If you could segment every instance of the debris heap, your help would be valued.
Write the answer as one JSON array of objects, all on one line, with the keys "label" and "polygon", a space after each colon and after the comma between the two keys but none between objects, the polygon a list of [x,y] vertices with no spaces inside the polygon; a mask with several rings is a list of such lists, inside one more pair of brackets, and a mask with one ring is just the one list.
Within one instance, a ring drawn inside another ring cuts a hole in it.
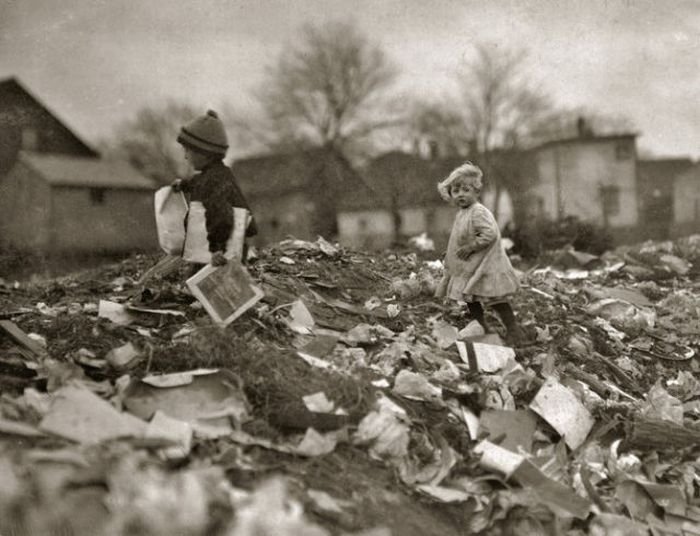
[{"label": "debris heap", "polygon": [[213,321],[183,283],[187,276],[175,260],[139,256],[114,265],[39,284],[0,283],[0,534],[294,535],[555,534],[700,534],[698,447],[700,443],[700,382],[696,378],[700,340],[700,307],[697,300],[700,235],[672,242],[646,243],[594,256],[568,249],[549,253],[536,265],[522,268],[523,288],[513,305],[532,345],[506,348],[498,333],[486,333],[458,306],[437,302],[432,296],[442,263],[423,260],[426,252],[369,254],[346,250],[326,241],[287,240],[252,255],[247,271],[264,296],[224,329]]}]

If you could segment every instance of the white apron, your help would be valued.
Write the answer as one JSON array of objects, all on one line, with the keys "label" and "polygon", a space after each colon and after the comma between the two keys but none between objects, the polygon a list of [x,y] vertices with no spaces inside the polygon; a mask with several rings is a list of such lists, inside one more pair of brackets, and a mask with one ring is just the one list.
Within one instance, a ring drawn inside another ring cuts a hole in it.
[{"label": "white apron", "polygon": [[[198,201],[190,202],[189,211],[187,215],[187,230],[184,242],[183,258],[186,262],[206,264],[211,263],[211,254],[207,235],[205,215],[205,209],[202,203]],[[227,240],[224,255],[227,259],[234,259],[242,260],[242,256],[246,230],[251,219],[249,210],[238,207],[232,207],[232,214],[233,224],[231,234]]]}]

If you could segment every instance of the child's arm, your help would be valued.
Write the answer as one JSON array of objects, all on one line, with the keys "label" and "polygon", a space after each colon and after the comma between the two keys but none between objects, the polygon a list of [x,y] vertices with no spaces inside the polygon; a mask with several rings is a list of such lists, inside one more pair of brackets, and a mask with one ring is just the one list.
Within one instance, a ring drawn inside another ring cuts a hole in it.
[{"label": "child's arm", "polygon": [[191,189],[191,181],[187,180],[180,179],[176,179],[170,184],[174,192],[179,192],[190,193]]},{"label": "child's arm", "polygon": [[233,227],[232,209],[229,201],[230,197],[226,191],[228,185],[224,182],[213,187],[209,187],[202,198],[202,203],[205,210],[205,222],[209,247],[209,251],[213,254],[218,252],[225,253],[225,248]]},{"label": "child's arm", "polygon": [[498,228],[494,216],[486,209],[475,210],[471,222],[474,229],[475,238],[469,243],[459,248],[457,255],[460,259],[465,260],[472,254],[482,250],[488,247],[497,239],[498,233]]}]

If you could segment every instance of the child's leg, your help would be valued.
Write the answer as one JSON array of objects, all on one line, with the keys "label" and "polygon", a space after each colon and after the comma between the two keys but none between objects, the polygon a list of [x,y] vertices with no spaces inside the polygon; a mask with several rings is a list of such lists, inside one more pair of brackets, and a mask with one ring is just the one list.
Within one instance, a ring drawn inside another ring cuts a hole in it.
[{"label": "child's leg", "polygon": [[474,301],[472,302],[467,302],[468,309],[470,314],[483,328],[485,332],[489,332],[490,330],[488,325],[485,320],[485,315],[483,305],[478,301]]},{"label": "child's leg", "polygon": [[507,330],[507,336],[510,341],[516,343],[520,342],[522,338],[522,332],[509,302],[501,302],[491,305],[501,319]]},{"label": "child's leg", "polygon": [[188,279],[193,276],[206,266],[206,264],[194,263],[189,263],[188,269],[186,277]]}]

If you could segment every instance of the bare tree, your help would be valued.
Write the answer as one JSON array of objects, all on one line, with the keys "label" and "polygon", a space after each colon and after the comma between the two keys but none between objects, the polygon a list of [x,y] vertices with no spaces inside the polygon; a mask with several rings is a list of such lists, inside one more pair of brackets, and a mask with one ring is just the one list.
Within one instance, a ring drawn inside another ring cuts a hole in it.
[{"label": "bare tree", "polygon": [[474,151],[474,144],[459,105],[450,98],[438,100],[417,100],[411,103],[407,112],[404,131],[398,135],[408,136],[408,141],[418,145],[423,141],[427,141],[438,149],[439,154],[446,156],[465,156]]},{"label": "bare tree", "polygon": [[126,121],[117,127],[111,141],[107,142],[107,155],[125,158],[135,167],[161,184],[168,184],[186,171],[182,150],[176,140],[180,127],[193,119],[199,111],[187,104],[172,101],[159,108],[144,107],[138,111],[132,119]]},{"label": "bare tree", "polygon": [[284,50],[276,63],[268,68],[264,82],[255,97],[260,105],[261,117],[254,119],[238,117],[239,124],[247,126],[248,138],[269,147],[327,146],[350,156],[363,149],[363,145],[374,132],[393,123],[394,119],[388,110],[385,91],[396,78],[397,71],[380,48],[369,41],[354,25],[344,22],[335,22],[321,26],[304,25],[301,40],[296,44]]},{"label": "bare tree", "polygon": [[461,95],[465,108],[465,117],[470,136],[475,142],[480,153],[487,153],[497,148],[504,149],[517,147],[525,143],[534,126],[551,113],[552,106],[547,95],[533,83],[528,74],[527,57],[526,50],[504,49],[482,43],[475,46],[474,55],[458,75]]},{"label": "bare tree", "polygon": [[512,171],[512,166],[497,166],[496,161],[510,158],[532,141],[532,134],[553,112],[553,107],[547,95],[529,77],[526,50],[505,49],[482,43],[475,46],[473,56],[458,75],[458,79],[464,110],[465,124],[487,175],[491,177],[495,195],[494,213],[498,211],[498,201],[503,189],[513,192],[518,190],[523,177],[519,174],[513,175],[505,170]]}]

